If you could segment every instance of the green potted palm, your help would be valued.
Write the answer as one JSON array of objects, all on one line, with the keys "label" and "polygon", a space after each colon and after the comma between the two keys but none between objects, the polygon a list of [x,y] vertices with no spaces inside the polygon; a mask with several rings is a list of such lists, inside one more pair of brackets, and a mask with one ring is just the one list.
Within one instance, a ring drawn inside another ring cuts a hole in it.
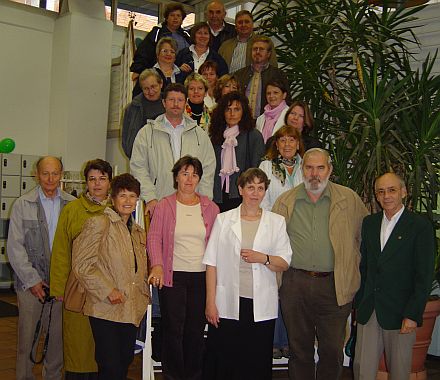
[{"label": "green potted palm", "polygon": [[432,74],[436,55],[427,55],[419,66],[415,61],[412,53],[418,49],[419,43],[414,32],[420,24],[416,16],[425,6],[392,9],[385,6],[379,9],[370,5],[370,0],[258,0],[253,11],[260,28],[259,33],[269,35],[275,40],[278,61],[290,80],[292,97],[308,101],[319,127],[314,132],[332,152],[335,181],[350,187],[360,194],[371,211],[376,211],[377,207],[372,186],[375,178],[385,171],[395,171],[404,178],[408,188],[407,206],[417,212],[426,214],[438,232],[440,225],[437,213],[438,195],[440,184],[440,76]]}]

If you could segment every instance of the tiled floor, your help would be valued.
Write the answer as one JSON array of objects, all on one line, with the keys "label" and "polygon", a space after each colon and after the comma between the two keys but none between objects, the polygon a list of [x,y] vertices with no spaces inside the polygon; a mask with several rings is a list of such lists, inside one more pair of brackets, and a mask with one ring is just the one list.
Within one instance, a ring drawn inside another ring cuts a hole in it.
[{"label": "tiled floor", "polygon": [[[8,317],[4,318],[0,318],[0,380],[15,380],[15,367],[16,345],[16,331],[17,317]],[[429,358],[426,363],[428,371],[428,380],[440,380],[440,358]],[[142,380],[142,355],[137,355],[129,370],[128,378],[131,380]],[[14,294],[10,292],[0,292],[0,299],[9,303],[16,304],[16,298]],[[288,380],[287,374],[285,370],[273,371],[273,379],[284,380]],[[350,369],[344,367],[343,380],[351,380],[353,377]],[[41,380],[41,365],[36,365],[34,369],[36,380]],[[155,379],[160,380],[163,378],[160,374],[156,374]]]}]

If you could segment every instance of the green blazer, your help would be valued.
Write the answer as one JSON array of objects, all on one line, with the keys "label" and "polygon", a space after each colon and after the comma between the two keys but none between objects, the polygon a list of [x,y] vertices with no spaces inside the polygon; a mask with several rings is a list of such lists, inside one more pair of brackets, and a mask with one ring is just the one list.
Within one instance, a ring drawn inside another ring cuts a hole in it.
[{"label": "green blazer", "polygon": [[382,252],[380,244],[380,234],[383,211],[366,217],[363,222],[362,228],[361,261],[360,267],[361,275],[361,286],[355,298],[356,317],[358,322],[362,324],[367,323],[373,311],[375,311],[379,325],[386,330],[400,329],[403,318],[408,318],[417,322],[420,327],[422,323],[422,316],[431,288],[434,270],[435,239],[433,229],[428,219],[405,209],[390,236]]}]

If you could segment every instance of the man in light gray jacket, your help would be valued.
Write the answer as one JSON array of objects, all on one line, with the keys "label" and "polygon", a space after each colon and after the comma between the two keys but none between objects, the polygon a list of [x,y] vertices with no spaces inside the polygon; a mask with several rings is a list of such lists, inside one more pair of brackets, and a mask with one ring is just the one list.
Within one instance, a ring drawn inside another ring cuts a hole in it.
[{"label": "man in light gray jacket", "polygon": [[203,168],[203,176],[198,186],[198,192],[212,199],[213,183],[216,160],[211,142],[206,132],[193,120],[184,114],[187,94],[185,87],[180,84],[174,83],[167,86],[163,93],[164,114],[159,116],[154,120],[150,120],[138,133],[134,142],[130,164],[131,173],[141,182],[141,197],[146,203],[145,213],[152,214],[157,203],[160,199],[175,192],[171,170],[175,162],[186,154],[196,157],[201,161]]},{"label": "man in light gray jacket", "polygon": [[[57,300],[50,301],[45,298],[49,295],[49,273],[52,245],[60,211],[64,205],[75,198],[66,193],[59,188],[63,172],[62,163],[58,158],[49,156],[41,158],[37,163],[36,176],[39,186],[17,199],[13,206],[10,221],[7,245],[8,258],[14,270],[14,281],[19,307],[17,359],[16,364],[16,380],[26,380],[35,378],[32,373],[33,364],[29,357],[32,347],[36,326],[42,311],[42,326],[50,336],[48,343],[46,356],[43,362],[43,376],[45,380],[61,380],[63,363],[62,328],[62,302]],[[51,312],[50,328],[48,330],[49,316]],[[34,349],[34,359],[36,354]]]}]

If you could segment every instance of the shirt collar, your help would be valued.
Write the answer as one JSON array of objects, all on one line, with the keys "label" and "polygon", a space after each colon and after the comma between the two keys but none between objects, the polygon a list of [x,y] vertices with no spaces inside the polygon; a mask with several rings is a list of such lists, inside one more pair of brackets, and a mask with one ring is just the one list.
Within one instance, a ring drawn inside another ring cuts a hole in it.
[{"label": "shirt collar", "polygon": [[[189,46],[189,50],[198,57],[198,53],[195,51],[195,47],[193,44]],[[207,57],[209,53],[209,47],[208,47],[206,52],[201,55],[200,57]]]},{"label": "shirt collar", "polygon": [[217,36],[225,27],[225,22],[223,22],[222,26],[219,30],[215,31],[212,29],[209,23],[208,24],[210,31],[214,36]]},{"label": "shirt collar", "polygon": [[178,127],[184,128],[185,126],[185,119],[182,114],[182,119],[181,123],[179,123],[175,128],[167,118],[165,113],[164,115],[164,123],[165,127],[173,129],[180,128]]},{"label": "shirt collar", "polygon": [[385,212],[383,212],[383,220],[389,223],[392,222],[397,222],[397,221],[400,217],[402,214],[404,210],[404,205],[402,205],[400,210],[389,219],[386,216]]},{"label": "shirt collar", "polygon": [[58,188],[57,187],[56,194],[53,198],[47,197],[41,187],[40,185],[38,189],[40,199],[43,200],[53,200],[60,197],[60,189]]},{"label": "shirt collar", "polygon": [[[269,67],[270,63],[271,62],[267,62],[263,67],[262,65],[262,69],[263,70],[259,71],[260,73],[267,69]],[[256,70],[255,71],[254,66],[255,65],[251,64],[252,71],[255,72]]]}]

